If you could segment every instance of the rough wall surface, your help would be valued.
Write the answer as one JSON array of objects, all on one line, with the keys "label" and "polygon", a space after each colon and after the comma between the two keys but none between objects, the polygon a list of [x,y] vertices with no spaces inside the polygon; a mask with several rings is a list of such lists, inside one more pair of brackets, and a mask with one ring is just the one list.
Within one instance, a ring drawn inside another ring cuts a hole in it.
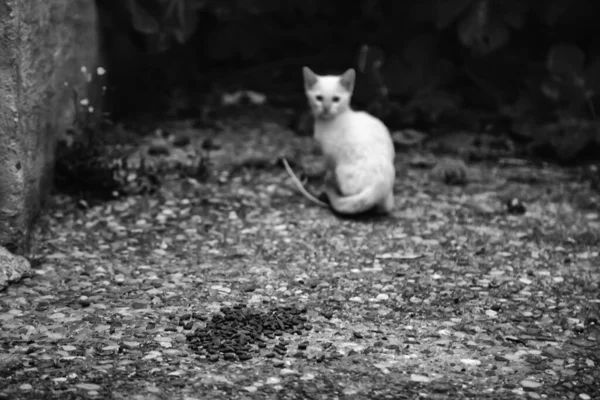
[{"label": "rough wall surface", "polygon": [[24,253],[28,250],[31,226],[41,206],[50,183],[55,145],[57,136],[72,124],[75,116],[75,107],[74,90],[78,93],[79,99],[87,98],[93,84],[91,79],[98,64],[98,30],[95,0],[0,0],[0,244],[17,253]]}]

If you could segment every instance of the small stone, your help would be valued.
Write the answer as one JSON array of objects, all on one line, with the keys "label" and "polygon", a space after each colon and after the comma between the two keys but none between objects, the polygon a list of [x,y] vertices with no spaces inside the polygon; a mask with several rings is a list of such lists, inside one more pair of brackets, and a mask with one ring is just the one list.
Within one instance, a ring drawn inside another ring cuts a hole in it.
[{"label": "small stone", "polygon": [[246,292],[254,292],[257,288],[257,286],[253,284],[245,284],[247,285],[242,285],[240,288],[241,291]]},{"label": "small stone", "polygon": [[259,389],[255,386],[246,386],[244,387],[243,388],[243,389],[250,393],[254,393]]},{"label": "small stone", "polygon": [[90,391],[94,390],[97,391],[101,390],[101,386],[97,385],[98,384],[84,383],[79,383],[81,384],[77,384],[74,386],[80,389]]},{"label": "small stone", "polygon": [[83,307],[87,307],[91,305],[91,301],[89,300],[88,296],[80,296],[79,300],[79,304]]},{"label": "small stone", "polygon": [[416,382],[427,383],[431,381],[431,378],[428,377],[423,375],[415,374],[411,374],[410,378],[411,380]]},{"label": "small stone", "polygon": [[135,302],[133,303],[132,304],[132,308],[135,309],[142,309],[149,308],[149,307],[148,303],[145,303]]},{"label": "small stone", "polygon": [[285,368],[283,368],[280,370],[280,374],[283,375],[295,375],[299,374],[298,371],[296,371],[291,369]]},{"label": "small stone", "polygon": [[382,293],[380,294],[376,297],[377,302],[378,301],[384,301],[389,299],[389,295],[384,293]]},{"label": "small stone", "polygon": [[279,378],[275,377],[269,377],[268,379],[267,377],[266,384],[269,385],[275,385],[280,383],[282,381]]},{"label": "small stone", "polygon": [[526,379],[520,382],[520,384],[525,391],[533,391],[541,387],[543,385],[540,383],[532,380]]},{"label": "small stone", "polygon": [[362,333],[355,331],[354,333],[353,331],[353,336],[358,339],[362,339],[363,337]]},{"label": "small stone", "polygon": [[209,359],[211,362],[215,362],[219,360],[219,356],[218,354],[214,354],[210,356]]},{"label": "small stone", "polygon": [[498,314],[496,311],[489,309],[490,310],[486,310],[485,314],[489,317],[492,318],[497,317],[497,313]]},{"label": "small stone", "polygon": [[19,386],[19,389],[23,391],[28,391],[33,389],[32,385],[27,383],[26,383]]},{"label": "small stone", "polygon": [[298,350],[306,350],[308,346],[308,342],[303,342],[298,344]]},{"label": "small stone", "polygon": [[204,321],[208,318],[202,314],[197,312],[194,312],[192,315],[193,318],[196,319]]}]

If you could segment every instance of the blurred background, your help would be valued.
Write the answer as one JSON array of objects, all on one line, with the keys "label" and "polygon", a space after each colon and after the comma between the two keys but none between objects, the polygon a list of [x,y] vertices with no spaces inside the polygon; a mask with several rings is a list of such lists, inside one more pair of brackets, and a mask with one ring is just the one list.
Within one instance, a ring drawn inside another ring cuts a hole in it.
[{"label": "blurred background", "polygon": [[[597,113],[600,105],[600,45],[599,2],[580,0],[329,0],[97,0],[101,31],[102,79],[102,119],[85,111],[58,146],[55,185],[60,190],[76,187],[102,188],[105,194],[139,181],[130,175],[153,177],[141,186],[156,186],[156,165],[192,165],[193,177],[207,177],[207,160],[214,160],[216,137],[223,137],[224,126],[245,117],[234,130],[239,135],[250,126],[275,122],[279,130],[310,137],[312,125],[303,89],[301,67],[307,65],[319,74],[338,74],[352,67],[358,72],[353,106],[377,116],[388,125],[398,150],[417,147],[466,162],[551,163],[582,167],[584,178],[600,189],[600,125]],[[86,146],[72,146],[77,137],[86,139]],[[457,168],[440,166],[444,177]],[[275,157],[266,163],[279,168]],[[307,144],[295,148],[307,152]]]},{"label": "blurred background", "polygon": [[600,85],[599,2],[579,0],[420,0],[408,1],[386,0],[129,0],[123,1],[97,0],[101,17],[103,43],[108,80],[107,105],[112,118],[118,119],[146,113],[183,117],[196,115],[225,94],[245,90],[262,94],[271,106],[305,109],[300,70],[306,64],[319,73],[339,73],[350,67],[357,68],[359,75],[355,102],[357,108],[367,108],[394,128],[409,127],[432,131],[456,129],[487,130],[500,129],[518,140],[535,141],[540,147],[550,147],[561,161],[571,161],[582,156],[581,152],[599,141],[596,120]]}]

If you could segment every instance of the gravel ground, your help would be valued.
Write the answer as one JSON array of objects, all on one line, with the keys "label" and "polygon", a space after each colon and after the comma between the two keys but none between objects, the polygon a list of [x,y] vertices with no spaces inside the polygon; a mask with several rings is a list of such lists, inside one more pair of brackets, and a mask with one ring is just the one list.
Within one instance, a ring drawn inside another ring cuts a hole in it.
[{"label": "gravel ground", "polygon": [[567,170],[523,164],[470,164],[474,178],[465,186],[450,186],[432,178],[429,169],[414,166],[423,155],[416,151],[398,153],[397,204],[394,214],[386,218],[341,219],[303,199],[292,185],[283,168],[252,161],[273,160],[283,154],[300,159],[308,170],[319,166],[310,150],[310,139],[297,137],[276,123],[243,118],[229,121],[217,139],[221,147],[212,154],[213,172],[207,183],[172,178],[156,195],[125,198],[83,209],[68,197],[54,196],[36,232],[34,275],[0,293],[0,399],[465,399],[600,399],[600,254],[600,199]]}]

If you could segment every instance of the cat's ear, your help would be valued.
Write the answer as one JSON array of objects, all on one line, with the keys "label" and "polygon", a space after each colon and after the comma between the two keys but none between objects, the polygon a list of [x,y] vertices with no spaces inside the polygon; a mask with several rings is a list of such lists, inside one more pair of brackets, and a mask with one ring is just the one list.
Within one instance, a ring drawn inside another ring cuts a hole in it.
[{"label": "cat's ear", "polygon": [[352,69],[349,69],[341,75],[340,79],[340,83],[342,87],[344,87],[347,91],[352,92],[354,88],[356,75],[355,70],[351,68]]},{"label": "cat's ear", "polygon": [[312,88],[317,82],[318,80],[318,76],[308,67],[304,66],[303,69],[304,85],[307,90]]}]

